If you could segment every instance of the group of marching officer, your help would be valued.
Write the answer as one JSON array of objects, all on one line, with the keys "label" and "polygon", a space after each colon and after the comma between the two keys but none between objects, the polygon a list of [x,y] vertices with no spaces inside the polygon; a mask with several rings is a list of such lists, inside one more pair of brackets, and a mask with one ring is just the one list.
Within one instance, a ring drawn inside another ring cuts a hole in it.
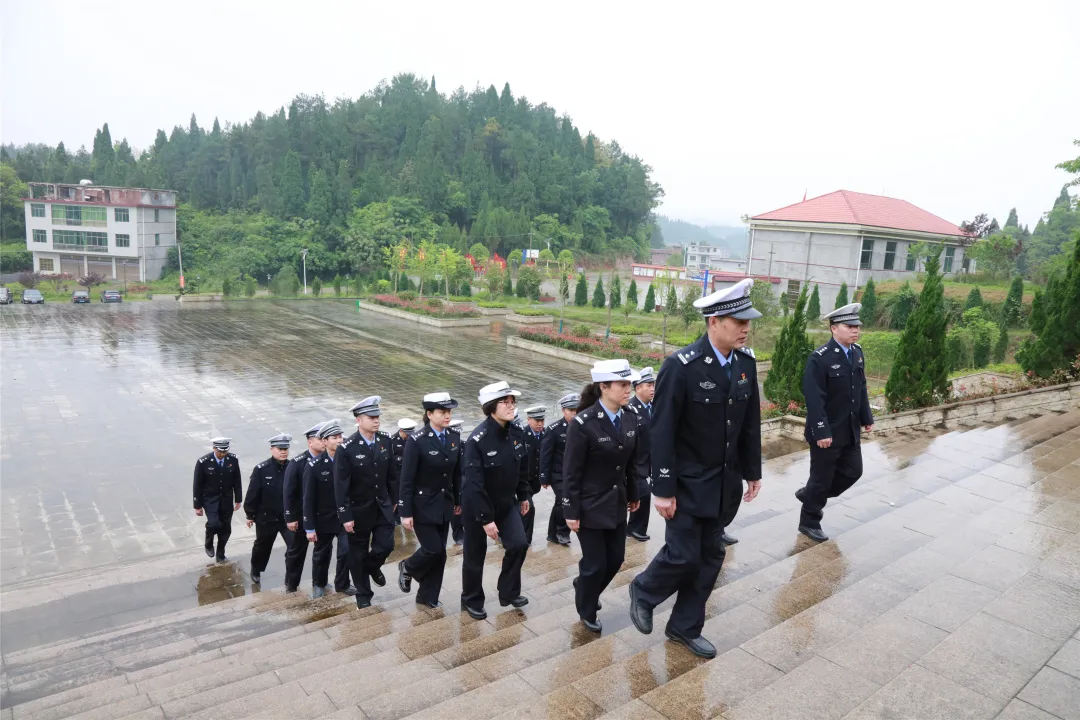
[{"label": "group of marching officer", "polygon": [[[521,393],[502,381],[480,388],[478,401],[485,418],[464,441],[452,413],[459,403],[444,392],[424,395],[422,425],[403,419],[394,437],[380,431],[380,397],[370,396],[350,408],[358,427],[347,439],[336,418],[308,429],[306,452],[288,460],[291,435],[271,437],[271,457],[253,468],[246,500],[242,502],[239,464],[226,438],[213,439],[213,450],[195,463],[195,513],[206,516],[206,554],[224,562],[232,512],[243,504],[248,524],[257,527],[251,562],[252,581],[259,582],[278,533],[286,542],[286,590],[298,589],[308,546],[312,544],[313,597],[325,594],[333,545],[338,542],[334,590],[355,595],[358,608],[370,607],[373,584],[387,584],[381,569],[394,545],[394,525],[399,523],[417,537],[417,551],[398,563],[398,587],[429,608],[439,607],[449,533],[463,547],[461,609],[477,620],[486,618],[483,576],[489,539],[501,543],[504,552],[496,588],[500,605],[520,608],[529,603],[521,591],[521,571],[532,537],[535,515],[532,498],[545,487],[557,494],[547,527],[548,542],[569,546],[571,532],[577,534],[582,553],[574,586],[576,611],[587,630],[602,632],[599,598],[623,565],[627,537],[648,541],[649,499],[666,522],[665,545],[629,586],[631,620],[640,632],[651,633],[653,610],[671,596],[676,597],[665,633],[700,657],[715,657],[716,649],[701,635],[707,602],[732,539],[725,532],[742,503],[755,499],[761,484],[760,402],[756,360],[745,344],[751,320],[761,315],[750,303],[750,278],[695,301],[707,324],[701,339],[666,358],[658,376],[648,367],[637,373],[622,359],[597,361],[581,394],[569,394],[557,401],[562,417],[545,427],[546,407],[527,407],[522,426],[516,404]],[[810,479],[796,494],[803,506],[798,531],[815,541],[827,540],[820,527],[824,504],[851,486],[861,474],[860,429],[872,430],[862,352],[857,343],[859,303],[826,314],[834,338],[809,356],[803,383],[808,409],[806,436],[811,448]]]}]

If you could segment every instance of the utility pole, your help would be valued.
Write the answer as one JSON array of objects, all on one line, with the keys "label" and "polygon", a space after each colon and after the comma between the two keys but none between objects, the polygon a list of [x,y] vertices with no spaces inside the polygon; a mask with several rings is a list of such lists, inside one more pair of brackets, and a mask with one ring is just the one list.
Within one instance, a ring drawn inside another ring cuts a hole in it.
[{"label": "utility pole", "polygon": [[309,251],[305,248],[302,252],[303,271],[304,281],[304,291],[305,297],[308,292],[307,288],[306,275],[306,256]]}]

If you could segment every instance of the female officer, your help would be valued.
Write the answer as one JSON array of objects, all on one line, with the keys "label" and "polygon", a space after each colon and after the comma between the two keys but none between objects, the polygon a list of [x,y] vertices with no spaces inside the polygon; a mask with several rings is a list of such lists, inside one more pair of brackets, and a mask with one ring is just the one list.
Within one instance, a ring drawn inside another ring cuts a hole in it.
[{"label": "female officer", "polygon": [[459,432],[449,428],[452,410],[459,405],[447,392],[427,394],[423,399],[423,427],[409,434],[404,445],[401,470],[399,507],[402,525],[415,533],[419,547],[410,557],[399,562],[399,587],[404,592],[409,593],[413,577],[420,582],[415,601],[430,608],[440,607],[439,597],[446,560],[446,544],[451,518],[460,512],[460,468],[461,444]]},{"label": "female officer", "polygon": [[504,555],[497,586],[500,605],[520,608],[529,602],[521,593],[521,569],[528,549],[522,519],[529,509],[530,489],[527,452],[522,432],[512,425],[519,392],[511,389],[505,381],[481,387],[478,398],[486,419],[473,430],[463,449],[463,515],[464,537],[461,606],[473,619],[482,620],[488,616],[483,607],[485,597],[482,584],[488,539],[501,539]]},{"label": "female officer", "polygon": [[637,463],[638,417],[634,412],[623,412],[623,406],[629,401],[632,382],[639,379],[626,360],[603,360],[594,364],[591,373],[592,383],[583,388],[577,416],[568,426],[563,471],[563,504],[566,523],[578,536],[582,551],[578,577],[574,581],[577,611],[586,629],[599,633],[603,627],[596,616],[600,595],[620,569],[625,555],[627,513],[638,509]]}]

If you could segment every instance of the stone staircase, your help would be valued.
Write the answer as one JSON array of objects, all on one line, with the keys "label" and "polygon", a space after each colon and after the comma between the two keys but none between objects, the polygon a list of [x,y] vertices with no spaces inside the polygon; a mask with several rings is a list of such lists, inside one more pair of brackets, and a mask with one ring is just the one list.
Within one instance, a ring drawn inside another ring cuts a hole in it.
[{"label": "stone staircase", "polygon": [[[662,522],[654,517],[650,543],[628,542],[625,566],[602,598],[603,636],[590,634],[577,622],[572,585],[580,550],[543,544],[543,523],[524,567],[523,590],[531,602],[521,610],[498,608],[493,586],[488,589],[488,620],[478,622],[459,612],[460,552],[450,555],[441,610],[421,608],[395,588],[397,554],[385,568],[388,586],[377,590],[374,607],[358,611],[351,598],[333,594],[318,600],[273,589],[3,655],[3,720],[190,718],[512,718],[873,718],[1076,717],[1080,693],[1080,410],[952,431],[914,432],[865,445],[865,477],[826,513],[827,544],[815,545],[796,533],[797,504],[791,493],[804,482],[809,459],[806,451],[767,462],[762,495],[741,511],[718,587],[710,599],[704,632],[721,654],[708,663],[663,638],[670,603],[657,608],[655,633],[643,636],[628,622],[626,586],[662,545]],[[485,582],[493,584],[502,552],[490,548]]]}]

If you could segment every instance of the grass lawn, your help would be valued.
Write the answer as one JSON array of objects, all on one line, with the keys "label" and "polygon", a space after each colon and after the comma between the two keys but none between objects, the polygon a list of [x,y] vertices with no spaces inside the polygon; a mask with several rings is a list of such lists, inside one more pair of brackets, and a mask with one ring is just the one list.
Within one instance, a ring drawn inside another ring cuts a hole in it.
[{"label": "grass lawn", "polygon": [[[984,300],[995,302],[1003,302],[1008,294],[1009,285],[1008,281],[969,283],[946,280],[942,283],[945,296],[961,301],[965,300],[973,287],[978,287]],[[895,293],[902,287],[903,281],[891,280],[875,284],[876,290],[879,296]],[[1023,302],[1030,303],[1034,295],[1034,290],[1040,286],[1025,281],[1024,286]],[[911,288],[917,295],[922,292],[923,282],[911,281]]]}]

